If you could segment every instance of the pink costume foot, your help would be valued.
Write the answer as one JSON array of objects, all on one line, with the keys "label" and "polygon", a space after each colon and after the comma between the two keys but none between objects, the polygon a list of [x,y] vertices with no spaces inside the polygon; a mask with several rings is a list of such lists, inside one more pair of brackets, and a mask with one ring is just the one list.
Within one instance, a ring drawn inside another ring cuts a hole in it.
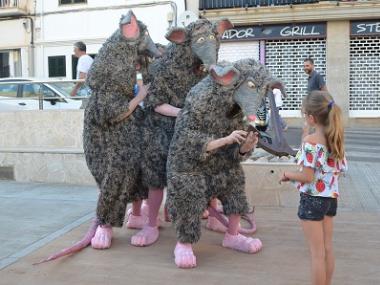
[{"label": "pink costume foot", "polygon": [[95,233],[95,236],[92,238],[91,243],[92,248],[97,249],[106,249],[110,248],[111,244],[112,236],[113,232],[112,231],[112,227],[110,226],[101,226],[99,225]]},{"label": "pink costume foot", "polygon": [[132,236],[131,240],[131,244],[139,247],[148,246],[154,243],[158,240],[159,236],[159,232],[158,227],[151,227],[147,225],[147,226],[142,227],[144,228],[136,234]]},{"label": "pink costume foot", "polygon": [[239,251],[249,253],[255,253],[261,250],[262,246],[262,242],[258,239],[254,239],[249,237],[246,237],[240,234],[234,235],[232,235],[227,232],[225,235],[223,242],[223,247],[230,248]]},{"label": "pink costume foot", "polygon": [[[141,207],[141,214],[140,216],[136,215],[133,214],[133,208],[128,209],[127,214],[127,218],[126,227],[130,229],[141,229],[146,225],[148,224],[149,207],[145,200],[144,200]],[[157,225],[160,226],[160,221],[158,217],[157,221]]]},{"label": "pink costume foot", "polygon": [[[212,231],[223,233],[224,233],[227,231],[227,227],[220,222],[216,217],[210,216],[209,216],[206,224],[206,228]],[[241,226],[239,223],[239,228],[240,230]]]},{"label": "pink costume foot", "polygon": [[175,264],[180,268],[193,268],[197,266],[196,261],[196,257],[193,252],[191,244],[185,244],[178,242],[177,243],[174,251],[175,259]]},{"label": "pink costume foot", "polygon": [[132,210],[133,209],[129,209],[127,212],[127,220],[126,227],[130,229],[141,229],[147,224],[148,220],[147,216],[142,212],[142,215],[138,216],[133,215]]},{"label": "pink costume foot", "polygon": [[210,216],[209,216],[206,224],[206,228],[212,231],[224,233],[228,230],[227,229],[217,218]]}]

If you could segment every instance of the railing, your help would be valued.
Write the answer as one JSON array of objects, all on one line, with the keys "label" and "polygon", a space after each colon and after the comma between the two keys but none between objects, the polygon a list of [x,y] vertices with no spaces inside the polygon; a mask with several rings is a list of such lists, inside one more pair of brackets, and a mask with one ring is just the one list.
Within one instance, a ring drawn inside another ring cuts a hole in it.
[{"label": "railing", "polygon": [[[70,96],[70,92],[78,82],[83,83],[85,80],[50,80],[46,81],[30,80],[24,80],[10,79],[5,81],[0,78],[0,112],[8,111],[27,110],[61,109],[82,109],[91,93],[86,91],[86,95],[82,96],[78,92],[76,96]],[[34,85],[31,92],[26,90],[28,85]],[[30,94],[24,96],[23,92],[30,92]]]},{"label": "railing", "polygon": [[372,0],[315,0],[199,0],[199,10],[212,9],[236,8],[242,7],[244,8],[266,6],[278,6],[287,5],[308,4],[312,4],[320,2],[367,2],[374,1]]}]

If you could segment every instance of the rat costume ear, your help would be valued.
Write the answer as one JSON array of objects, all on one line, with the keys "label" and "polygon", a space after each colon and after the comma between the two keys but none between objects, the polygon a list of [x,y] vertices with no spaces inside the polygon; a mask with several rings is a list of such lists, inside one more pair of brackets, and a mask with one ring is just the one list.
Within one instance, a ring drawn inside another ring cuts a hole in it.
[{"label": "rat costume ear", "polygon": [[122,16],[119,23],[121,32],[123,36],[127,39],[132,39],[130,40],[136,39],[139,37],[140,33],[140,29],[138,25],[136,17],[132,11],[133,10],[129,10],[127,14]]},{"label": "rat costume ear", "polygon": [[215,27],[219,36],[222,37],[225,31],[234,27],[232,23],[227,19],[222,19],[214,24]]},{"label": "rat costume ear", "polygon": [[183,28],[172,28],[165,36],[168,41],[178,44],[183,44],[186,40],[187,34],[185,29]]},{"label": "rat costume ear", "polygon": [[226,86],[232,85],[237,82],[238,79],[240,75],[240,73],[237,69],[232,66],[221,67],[219,66],[212,66],[210,69],[210,74],[214,81],[221,85]]}]

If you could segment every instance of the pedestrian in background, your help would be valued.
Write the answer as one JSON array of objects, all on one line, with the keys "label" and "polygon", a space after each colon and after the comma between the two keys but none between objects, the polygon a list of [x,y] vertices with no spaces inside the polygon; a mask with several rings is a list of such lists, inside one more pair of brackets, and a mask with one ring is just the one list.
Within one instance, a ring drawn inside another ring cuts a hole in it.
[{"label": "pedestrian in background", "polygon": [[304,61],[304,70],[307,75],[308,73],[308,91],[309,95],[312,91],[327,91],[327,87],[325,81],[323,77],[320,73],[315,70],[314,61],[312,58],[306,58]]},{"label": "pedestrian in background", "polygon": [[[80,79],[85,80],[87,76],[89,70],[93,62],[93,58],[86,53],[86,44],[80,41],[74,44],[74,54],[78,59],[77,68],[76,79]],[[85,86],[83,82],[77,82],[74,87],[71,93],[71,96],[88,96],[89,92],[89,89]]]}]

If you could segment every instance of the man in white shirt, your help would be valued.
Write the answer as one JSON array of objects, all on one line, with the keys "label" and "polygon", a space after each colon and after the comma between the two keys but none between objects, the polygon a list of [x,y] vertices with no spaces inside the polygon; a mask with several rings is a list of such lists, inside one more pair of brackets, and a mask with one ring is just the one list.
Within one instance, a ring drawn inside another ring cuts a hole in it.
[{"label": "man in white shirt", "polygon": [[[279,109],[283,104],[283,95],[280,89],[275,88],[274,90],[273,88],[273,93],[276,106],[277,109]],[[279,115],[281,125],[281,129],[282,127],[283,131],[285,131],[289,128],[288,127],[284,119],[280,116]],[[269,120],[269,125],[271,124],[271,120]],[[279,111],[279,110],[276,111],[280,112]],[[269,126],[272,127],[274,126]]]},{"label": "man in white shirt", "polygon": [[[77,69],[76,79],[86,79],[87,74],[93,62],[93,58],[86,54],[86,46],[83,42],[79,41],[81,42],[76,42],[74,45],[74,55],[78,58]],[[86,96],[88,92],[87,88],[82,88],[83,84],[84,83],[78,82],[74,87],[71,93],[71,96],[75,96],[77,95],[82,96]],[[78,95],[78,91],[82,91],[82,90],[85,92],[79,92],[79,94]],[[80,94],[83,93],[85,94]]]}]

